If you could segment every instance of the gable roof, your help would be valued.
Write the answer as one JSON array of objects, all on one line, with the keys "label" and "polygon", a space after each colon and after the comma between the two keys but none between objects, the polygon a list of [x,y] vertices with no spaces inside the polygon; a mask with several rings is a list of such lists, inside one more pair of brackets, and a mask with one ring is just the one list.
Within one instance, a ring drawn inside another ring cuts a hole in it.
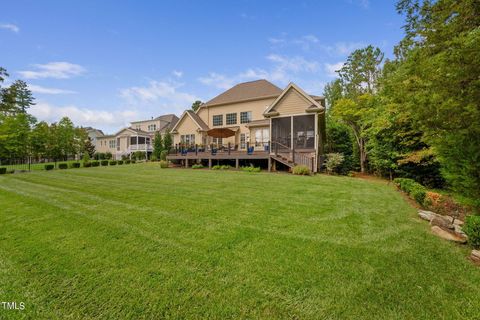
[{"label": "gable roof", "polygon": [[208,131],[209,129],[208,125],[192,110],[186,110],[179,119],[173,127],[171,131],[177,130],[176,129],[179,124],[184,117],[189,116],[196,124],[200,130],[204,131]]},{"label": "gable roof", "polygon": [[283,91],[271,105],[265,110],[264,115],[265,116],[273,115],[274,114],[271,114],[275,107],[282,99],[286,94],[287,92],[291,90],[295,90],[299,93],[308,101],[313,104],[311,106],[306,109],[311,112],[314,111],[320,111],[325,109],[321,104],[320,102],[315,100],[314,95],[313,97],[309,95],[305,92],[302,89],[292,82],[283,90]]},{"label": "gable roof", "polygon": [[245,101],[264,98],[277,97],[282,93],[282,90],[267,80],[262,79],[260,80],[246,82],[238,84],[217,96],[210,100],[204,104],[199,108],[236,102]]}]

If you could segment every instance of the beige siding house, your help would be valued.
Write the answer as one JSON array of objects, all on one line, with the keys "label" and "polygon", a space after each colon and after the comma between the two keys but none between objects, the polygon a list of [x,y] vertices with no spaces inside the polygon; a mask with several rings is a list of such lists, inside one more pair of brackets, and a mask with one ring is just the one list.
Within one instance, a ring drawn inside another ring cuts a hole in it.
[{"label": "beige siding house", "polygon": [[[238,167],[239,160],[253,158],[267,160],[269,169],[277,163],[292,167],[299,164],[308,165],[313,171],[317,171],[323,151],[325,123],[325,110],[323,97],[309,95],[296,85],[292,83],[282,90],[273,84],[265,80],[258,80],[239,84],[221,94],[202,105],[196,112],[189,110],[184,112],[172,130],[176,148],[175,153],[169,156],[169,160],[183,160],[188,167],[188,160],[208,160],[211,165],[211,159],[235,159]],[[232,131],[233,136],[226,138],[219,138],[214,136],[212,129],[224,128]]]},{"label": "beige siding house", "polygon": [[153,146],[152,144],[155,133],[158,132],[164,134],[172,129],[178,121],[178,117],[172,114],[163,115],[153,119],[140,121],[131,122],[130,126],[122,129],[116,133],[111,135],[105,135],[97,137],[95,145],[97,153],[103,153],[110,152],[113,156],[114,159],[120,159],[123,157],[130,157],[131,154],[138,151],[145,152],[148,156],[153,150]]}]

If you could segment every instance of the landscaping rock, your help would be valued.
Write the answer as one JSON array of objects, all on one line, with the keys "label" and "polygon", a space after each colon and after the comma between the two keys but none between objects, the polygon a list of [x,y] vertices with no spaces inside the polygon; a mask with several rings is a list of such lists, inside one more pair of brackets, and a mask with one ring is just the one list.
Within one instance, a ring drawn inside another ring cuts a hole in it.
[{"label": "landscaping rock", "polygon": [[459,235],[454,233],[455,232],[448,231],[436,225],[435,225],[431,227],[432,234],[433,233],[443,239],[460,243],[466,243],[467,239]]},{"label": "landscaping rock", "polygon": [[443,216],[437,215],[435,215],[430,222],[430,225],[433,226],[437,226],[445,230],[454,230],[454,225],[450,222],[452,221],[448,219]]},{"label": "landscaping rock", "polygon": [[455,233],[456,233],[467,238],[467,235],[463,232],[462,227],[462,226],[454,224],[454,229]]},{"label": "landscaping rock", "polygon": [[418,214],[420,217],[421,218],[428,221],[431,221],[436,214],[433,212],[424,210],[420,210],[419,209]]},{"label": "landscaping rock", "polygon": [[470,258],[475,264],[480,265],[480,250],[472,250],[470,257]]}]

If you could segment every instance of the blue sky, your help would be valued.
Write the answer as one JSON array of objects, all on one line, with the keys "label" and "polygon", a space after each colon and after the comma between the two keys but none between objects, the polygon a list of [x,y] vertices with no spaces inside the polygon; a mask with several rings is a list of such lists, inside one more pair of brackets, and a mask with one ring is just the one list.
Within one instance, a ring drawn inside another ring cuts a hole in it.
[{"label": "blue sky", "polygon": [[0,14],[0,65],[7,69],[13,79],[22,79],[28,82],[38,103],[30,110],[40,120],[55,121],[67,114],[77,125],[94,126],[111,133],[134,120],[146,119],[167,113],[181,114],[196,99],[207,101],[235,83],[265,78],[283,88],[292,80],[311,94],[322,94],[324,84],[334,79],[334,72],[352,50],[371,44],[380,47],[388,56],[392,56],[392,48],[402,37],[403,18],[395,13],[395,1],[367,0],[308,1],[61,1],[17,1],[2,2]]}]

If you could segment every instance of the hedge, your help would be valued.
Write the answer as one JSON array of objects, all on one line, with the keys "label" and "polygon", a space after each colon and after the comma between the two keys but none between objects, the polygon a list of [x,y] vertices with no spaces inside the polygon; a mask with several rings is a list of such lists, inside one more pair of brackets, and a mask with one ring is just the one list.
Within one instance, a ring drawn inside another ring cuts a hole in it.
[{"label": "hedge", "polygon": [[100,162],[98,161],[92,161],[91,164],[92,167],[98,167],[100,164]]},{"label": "hedge", "polygon": [[118,160],[117,163],[119,165],[123,165],[124,163],[124,161],[122,160]]},{"label": "hedge", "polygon": [[195,164],[190,168],[195,169],[201,169],[205,167],[201,164]]},{"label": "hedge", "polygon": [[109,165],[113,166],[117,164],[117,161],[113,160],[109,162]]},{"label": "hedge", "polygon": [[54,165],[52,164],[47,164],[44,166],[45,170],[53,170],[54,169]]},{"label": "hedge", "polygon": [[68,164],[66,163],[59,163],[58,166],[59,169],[68,169]]},{"label": "hedge", "polygon": [[101,160],[100,164],[101,162],[101,166],[108,166],[109,161],[107,160]]},{"label": "hedge", "polygon": [[87,168],[92,166],[92,163],[90,162],[84,162],[83,166]]},{"label": "hedge", "polygon": [[427,189],[423,186],[412,179],[404,178],[395,178],[393,182],[397,185],[398,188],[405,192],[413,198],[421,205],[424,205],[425,198],[427,191]]},{"label": "hedge", "polygon": [[6,174],[7,170],[7,168],[5,167],[0,167],[0,174]]},{"label": "hedge", "polygon": [[125,164],[129,164],[132,162],[128,159],[124,161]]},{"label": "hedge", "polygon": [[303,165],[298,165],[293,168],[292,173],[295,175],[310,175],[311,173],[310,169],[307,166]]},{"label": "hedge", "polygon": [[72,162],[71,164],[71,168],[80,168],[81,165],[80,162]]}]

